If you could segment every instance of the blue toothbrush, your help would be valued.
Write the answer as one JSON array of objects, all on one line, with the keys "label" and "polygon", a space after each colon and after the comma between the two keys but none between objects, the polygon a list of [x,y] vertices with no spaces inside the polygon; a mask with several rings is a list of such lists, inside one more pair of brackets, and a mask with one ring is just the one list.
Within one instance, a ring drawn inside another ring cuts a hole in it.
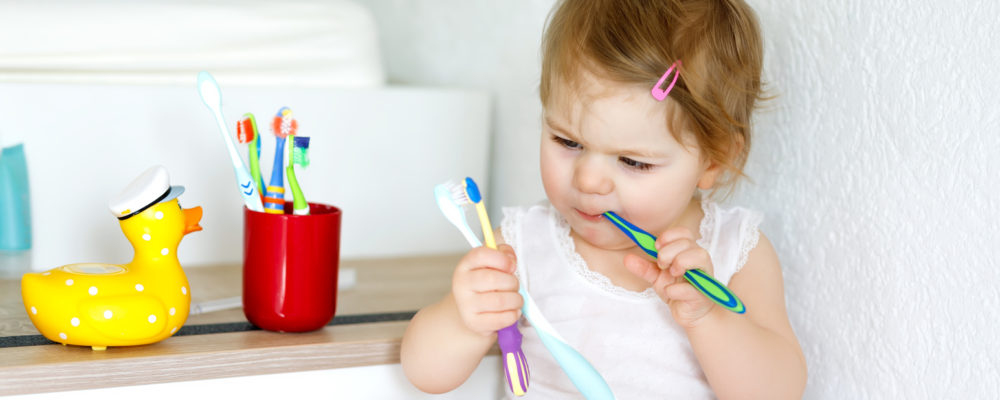
[{"label": "blue toothbrush", "polygon": [[[707,297],[728,310],[740,314],[745,313],[746,309],[742,301],[724,285],[700,269],[691,269],[684,272],[684,278],[703,294]],[[655,245],[656,237],[630,223],[613,212],[609,211],[602,214],[623,232],[644,251],[655,259],[658,254]]]}]

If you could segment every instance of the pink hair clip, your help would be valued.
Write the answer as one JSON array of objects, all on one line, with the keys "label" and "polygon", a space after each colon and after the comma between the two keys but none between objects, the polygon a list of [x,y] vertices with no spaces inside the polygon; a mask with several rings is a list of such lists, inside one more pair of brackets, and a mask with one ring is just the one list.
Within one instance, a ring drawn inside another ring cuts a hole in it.
[{"label": "pink hair clip", "polygon": [[[654,86],[651,91],[651,95],[658,101],[662,101],[665,99],[676,83],[680,73],[679,67],[681,66],[681,61],[677,59],[666,71],[660,78],[658,82]],[[664,89],[660,89],[669,75],[677,69],[670,84]]]}]

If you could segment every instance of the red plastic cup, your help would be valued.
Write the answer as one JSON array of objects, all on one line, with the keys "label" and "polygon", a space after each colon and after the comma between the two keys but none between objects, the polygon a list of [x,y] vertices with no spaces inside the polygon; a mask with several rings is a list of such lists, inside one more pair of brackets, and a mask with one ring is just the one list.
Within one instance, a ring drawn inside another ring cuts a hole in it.
[{"label": "red plastic cup", "polygon": [[310,215],[291,215],[292,202],[285,202],[286,214],[271,214],[244,209],[243,311],[252,324],[263,329],[282,332],[305,332],[319,329],[329,323],[335,314],[340,241],[341,210],[330,205],[310,203]]}]

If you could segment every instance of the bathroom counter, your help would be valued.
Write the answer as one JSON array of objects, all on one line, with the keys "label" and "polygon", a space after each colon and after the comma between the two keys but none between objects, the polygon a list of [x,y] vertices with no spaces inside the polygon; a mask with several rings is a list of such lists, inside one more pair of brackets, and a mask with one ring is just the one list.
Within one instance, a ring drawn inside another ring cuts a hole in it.
[{"label": "bathroom counter", "polygon": [[[87,347],[58,345],[45,340],[31,323],[22,305],[19,281],[0,280],[0,395],[36,393],[243,376],[398,363],[400,342],[409,319],[416,310],[439,299],[450,289],[451,273],[461,254],[438,255],[384,259],[341,260],[341,271],[356,271],[356,285],[339,291],[335,320],[321,330],[307,333],[278,333],[259,330],[248,324],[240,308],[190,316],[185,325],[175,336],[154,344],[130,347],[110,347],[104,351],[95,351]],[[192,303],[241,295],[240,265],[185,267],[192,292]]]}]

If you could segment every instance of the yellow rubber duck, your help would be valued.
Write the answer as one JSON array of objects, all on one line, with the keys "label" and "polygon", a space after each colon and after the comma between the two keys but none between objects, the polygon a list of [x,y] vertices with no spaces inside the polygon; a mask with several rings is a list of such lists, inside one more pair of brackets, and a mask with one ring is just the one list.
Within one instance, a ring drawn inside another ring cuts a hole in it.
[{"label": "yellow rubber duck", "polygon": [[104,350],[109,346],[129,346],[153,343],[170,337],[184,324],[189,312],[191,290],[175,253],[183,235],[202,229],[198,224],[202,215],[201,206],[182,210],[176,198],[184,190],[182,186],[170,186],[166,168],[156,165],[138,177],[108,205],[118,219],[121,229],[133,247],[135,255],[132,261],[123,265],[88,263],[69,264],[43,272],[24,274],[21,283],[24,306],[32,322],[45,337],[54,342],[91,347],[95,350]]}]

